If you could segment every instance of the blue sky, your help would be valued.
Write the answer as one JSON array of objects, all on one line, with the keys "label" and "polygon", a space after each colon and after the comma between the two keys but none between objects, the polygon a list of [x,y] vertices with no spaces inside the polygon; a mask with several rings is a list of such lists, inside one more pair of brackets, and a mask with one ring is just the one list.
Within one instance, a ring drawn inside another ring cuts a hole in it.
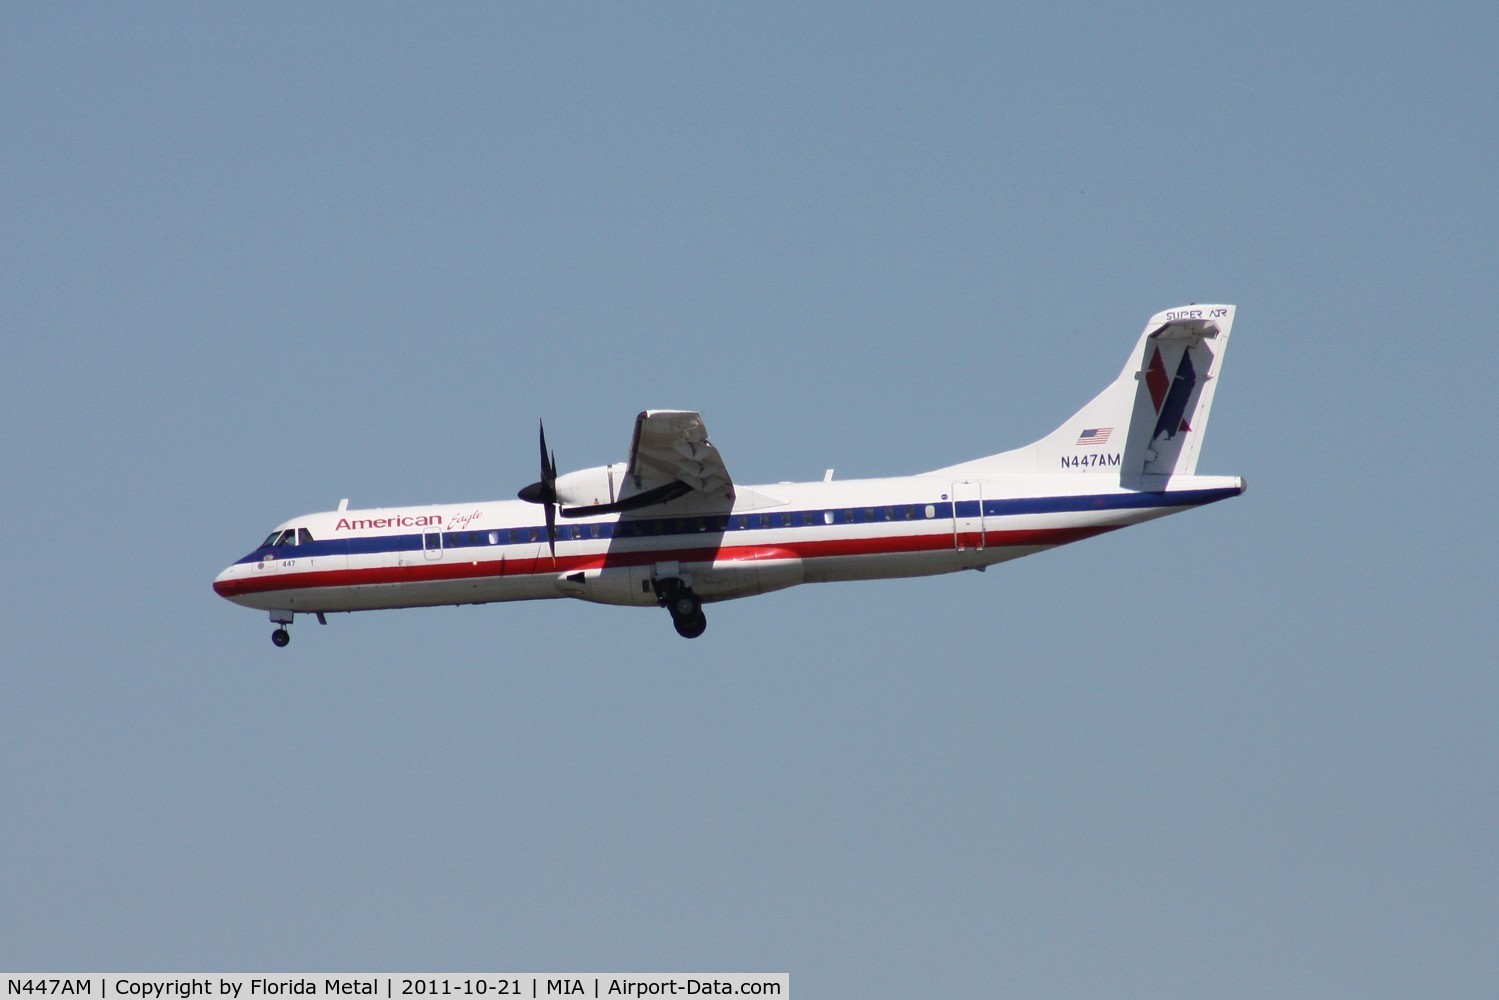
[{"label": "blue sky", "polygon": [[[0,294],[5,352],[3,511],[18,544],[5,574],[0,687],[0,968],[75,970],[786,970],[798,996],[1009,995],[1040,997],[1486,996],[1499,978],[1499,816],[1493,495],[1496,87],[1494,15],[1484,7],[1075,5],[1016,12],[980,5],[113,6],[18,3],[0,7]],[[1114,376],[1148,315],[1193,300],[1241,307],[1200,471],[1249,477],[1244,498],[975,575],[795,590],[714,607],[705,637],[685,643],[659,614],[558,602],[336,617],[274,650],[263,617],[217,599],[210,578],[283,519],[351,499],[356,506],[508,497],[534,477],[538,417],[566,469],[620,460],[640,408],[699,408],[738,482],[912,473],[1022,444],[1049,430]]]}]

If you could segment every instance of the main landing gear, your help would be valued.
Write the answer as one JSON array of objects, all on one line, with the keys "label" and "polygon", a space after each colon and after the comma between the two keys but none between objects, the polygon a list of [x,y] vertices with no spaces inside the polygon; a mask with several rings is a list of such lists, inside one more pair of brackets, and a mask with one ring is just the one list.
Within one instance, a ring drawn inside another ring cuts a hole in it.
[{"label": "main landing gear", "polygon": [[666,608],[671,615],[673,624],[678,634],[685,638],[697,638],[706,631],[707,623],[701,601],[688,585],[678,579],[655,580],[658,604]]}]

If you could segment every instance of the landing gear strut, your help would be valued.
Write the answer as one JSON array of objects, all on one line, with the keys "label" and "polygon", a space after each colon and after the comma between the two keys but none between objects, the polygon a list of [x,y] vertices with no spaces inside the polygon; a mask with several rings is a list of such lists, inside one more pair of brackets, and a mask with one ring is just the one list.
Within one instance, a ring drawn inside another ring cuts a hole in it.
[{"label": "landing gear strut", "polygon": [[655,582],[658,603],[670,612],[675,630],[684,638],[695,638],[702,635],[706,629],[707,623],[700,599],[681,579],[664,579]]}]

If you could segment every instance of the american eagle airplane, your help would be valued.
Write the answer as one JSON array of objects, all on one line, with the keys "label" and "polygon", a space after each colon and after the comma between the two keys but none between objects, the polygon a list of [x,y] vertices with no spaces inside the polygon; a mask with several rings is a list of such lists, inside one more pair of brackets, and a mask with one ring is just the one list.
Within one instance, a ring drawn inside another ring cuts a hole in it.
[{"label": "american eagle airplane", "polygon": [[666,608],[679,635],[694,639],[706,630],[703,604],[756,595],[805,583],[924,576],[988,566],[1238,495],[1246,488],[1242,477],[1196,476],[1197,460],[1235,313],[1232,305],[1191,305],[1152,316],[1118,378],[1052,433],[1025,447],[911,476],[839,481],[747,486],[734,483],[698,412],[650,410],[638,415],[627,462],[559,475],[541,430],[541,479],[519,491],[519,500],[359,510],[340,509],[290,519],[214,580],[215,592],[235,603],[269,612],[275,645],[286,646],[294,616],[356,611],[569,597],[595,603]]}]

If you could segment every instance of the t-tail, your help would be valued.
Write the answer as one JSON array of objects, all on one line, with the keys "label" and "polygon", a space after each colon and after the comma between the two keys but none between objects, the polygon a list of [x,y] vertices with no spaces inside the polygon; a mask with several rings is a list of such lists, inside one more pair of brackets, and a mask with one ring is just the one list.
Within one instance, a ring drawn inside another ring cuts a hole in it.
[{"label": "t-tail", "polygon": [[1125,486],[1143,477],[1194,476],[1235,314],[1233,305],[1191,305],[1159,312],[1150,319],[1118,378],[1052,433],[1028,446],[936,471],[982,478],[1012,474],[1088,472],[1116,474]]}]

